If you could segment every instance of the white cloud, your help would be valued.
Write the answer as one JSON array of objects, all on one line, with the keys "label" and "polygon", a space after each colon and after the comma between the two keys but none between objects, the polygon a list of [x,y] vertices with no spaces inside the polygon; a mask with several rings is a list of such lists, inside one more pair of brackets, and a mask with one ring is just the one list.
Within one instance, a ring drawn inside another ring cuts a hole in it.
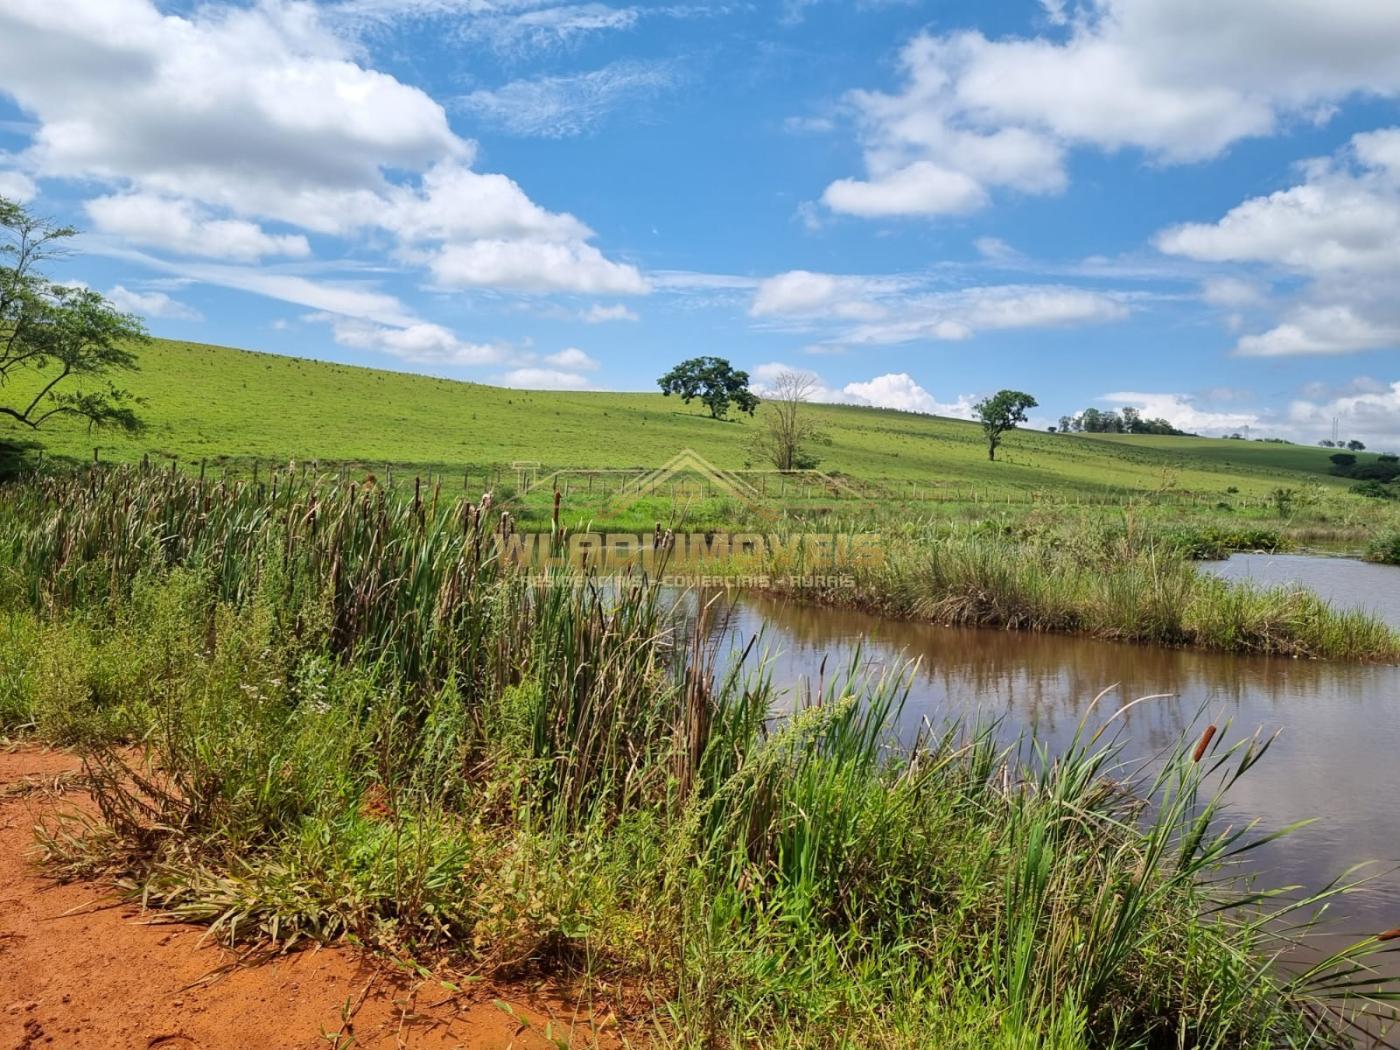
[{"label": "white cloud", "polygon": [[674,87],[679,76],[676,67],[670,63],[619,61],[597,70],[568,75],[551,75],[513,81],[493,90],[477,90],[457,100],[460,107],[481,119],[516,135],[556,138],[581,134],[599,125],[615,109],[625,104],[630,107]]},{"label": "white cloud", "polygon": [[155,317],[178,320],[197,321],[204,319],[198,311],[160,291],[139,292],[130,290],[121,285],[116,285],[106,295],[107,299],[121,311],[139,314],[149,317]]},{"label": "white cloud", "polygon": [[391,326],[406,326],[419,320],[396,298],[360,284],[315,280],[265,267],[253,267],[195,261],[174,262],[130,249],[110,249],[99,244],[93,246],[94,250],[126,262],[138,263],[151,269],[176,275],[179,279],[235,289],[332,314],[371,320]]},{"label": "white cloud", "polygon": [[444,287],[485,287],[542,293],[563,291],[590,294],[646,294],[651,287],[635,266],[609,260],[589,242],[594,232],[571,214],[550,212],[531,201],[514,181],[501,174],[479,174],[454,162],[444,162],[425,172],[419,189],[395,188],[390,195],[391,205],[380,221],[409,245],[408,254],[425,262],[438,283]]},{"label": "white cloud", "polygon": [[11,170],[0,170],[0,196],[21,204],[27,203],[37,195],[37,187],[33,180],[22,172]]},{"label": "white cloud", "polygon": [[422,91],[352,61],[344,45],[322,28],[311,5],[266,0],[251,8],[204,8],[191,18],[164,15],[148,0],[79,0],[57,5],[40,0],[17,0],[0,10],[0,85],[41,122],[30,155],[42,174],[130,179],[150,188],[244,206],[311,187],[379,187],[384,165],[413,170],[444,156],[470,156],[470,146],[451,132],[442,108]]},{"label": "white cloud", "polygon": [[87,201],[85,207],[97,231],[124,237],[134,242],[166,249],[177,253],[251,262],[269,255],[304,257],[311,254],[309,242],[303,235],[270,235],[257,225],[244,220],[214,219],[192,202],[139,193],[100,197]]},{"label": "white cloud", "polygon": [[1130,310],[1128,296],[1061,285],[988,285],[949,291],[919,291],[919,279],[911,276],[882,277],[835,275],[793,271],[761,281],[750,306],[751,316],[768,319],[786,318],[808,332],[818,322],[836,323],[831,339],[837,343],[889,345],[923,340],[952,341],[970,338],[978,331],[1107,323],[1125,318]]},{"label": "white cloud", "polygon": [[559,369],[578,371],[595,371],[600,367],[599,363],[582,350],[576,347],[569,347],[559,352],[545,357],[544,362]]},{"label": "white cloud", "polygon": [[527,389],[550,390],[581,390],[590,388],[589,380],[585,376],[567,371],[534,367],[524,367],[507,372],[502,378],[503,383],[508,386]]},{"label": "white cloud", "polygon": [[1238,411],[1232,412],[1213,411],[1197,406],[1194,396],[1177,393],[1149,393],[1129,391],[1120,391],[1102,395],[1098,400],[1115,408],[1126,406],[1137,408],[1146,419],[1163,418],[1179,429],[1198,434],[1228,434],[1248,428],[1257,429],[1266,421],[1256,413]]},{"label": "white cloud", "polygon": [[410,242],[437,241],[461,242],[479,239],[516,239],[561,242],[580,241],[592,237],[592,231],[572,214],[551,212],[534,203],[514,181],[502,174],[477,172],[449,160],[435,165],[424,174],[417,189],[398,187],[389,192],[390,208],[381,223]]},{"label": "white cloud", "polygon": [[587,294],[645,294],[651,287],[635,267],[606,259],[594,246],[581,242],[566,243],[492,239],[447,244],[429,260],[429,268],[440,285],[447,287],[492,287],[528,292],[566,291]]},{"label": "white cloud", "polygon": [[1209,262],[1230,262],[1268,266],[1309,280],[1302,293],[1270,330],[1242,335],[1235,349],[1245,356],[1280,356],[1348,353],[1400,345],[1400,306],[1392,292],[1400,276],[1400,129],[1390,128],[1358,135],[1335,157],[1310,162],[1304,166],[1304,181],[1290,188],[1242,202],[1214,223],[1190,223],[1162,231],[1156,242],[1163,252]]},{"label": "white cloud", "polygon": [[1312,437],[1330,436],[1333,418],[1339,419],[1342,431],[1348,439],[1357,438],[1373,447],[1395,449],[1400,448],[1400,380],[1387,386],[1376,384],[1370,389],[1324,401],[1301,399],[1293,401],[1289,406],[1288,417],[1290,424],[1299,431]]},{"label": "white cloud", "polygon": [[581,313],[579,319],[589,324],[597,324],[618,321],[636,322],[640,320],[639,315],[623,304],[614,304],[610,305],[594,304]]},{"label": "white cloud", "polygon": [[831,183],[824,192],[822,200],[832,210],[864,217],[883,217],[905,215],[934,215],[964,213],[980,209],[987,201],[987,196],[981,185],[969,175],[925,161],[918,161],[868,180],[842,179]]},{"label": "white cloud", "polygon": [[1017,261],[1023,258],[1020,252],[1000,238],[988,236],[978,237],[974,242],[974,246],[978,252],[984,259],[994,262],[1000,262]]},{"label": "white cloud", "polygon": [[503,52],[519,52],[571,46],[597,33],[630,29],[637,23],[641,12],[635,7],[613,7],[597,2],[573,3],[536,2],[532,3],[503,3],[474,5],[483,12],[459,28],[466,39],[484,40]]},{"label": "white cloud", "polygon": [[[541,208],[508,176],[472,171],[475,145],[452,132],[443,108],[425,92],[362,64],[362,53],[327,29],[326,17],[390,17],[392,4],[346,5],[329,11],[297,0],[258,0],[250,6],[197,6],[190,15],[162,14],[151,0],[18,0],[0,6],[0,88],[38,121],[22,162],[39,176],[97,182],[109,191],[89,203],[94,221],[109,234],[177,253],[248,261],[272,255],[306,256],[311,245],[302,233],[267,233],[265,220],[337,237],[362,237],[383,229],[395,239],[401,260],[428,267],[443,285],[628,293],[647,290],[635,267],[610,261],[589,243],[594,233],[574,216]],[[509,13],[553,18],[540,6],[509,4]]]},{"label": "white cloud", "polygon": [[951,403],[940,403],[906,373],[893,373],[875,377],[869,381],[847,383],[842,390],[854,403],[893,409],[969,419],[973,417],[972,407],[976,399],[971,395],[963,395]]},{"label": "white cloud", "polygon": [[789,371],[810,377],[812,384],[810,399],[815,402],[859,405],[968,419],[973,417],[972,407],[976,399],[973,395],[961,395],[952,402],[940,402],[906,373],[889,373],[864,381],[852,381],[839,388],[830,387],[817,373],[778,362],[770,362],[755,367],[751,372],[754,390],[761,395],[772,389],[779,376]]},{"label": "white cloud", "polygon": [[1227,389],[1203,392],[1200,396],[1179,393],[1111,392],[1097,399],[1109,408],[1136,407],[1148,418],[1164,418],[1181,429],[1210,436],[1246,432],[1253,436],[1275,436],[1310,444],[1330,435],[1334,418],[1339,420],[1344,438],[1358,438],[1373,448],[1400,448],[1400,381],[1387,384],[1365,377],[1359,377],[1338,386],[1310,382],[1303,388],[1302,397],[1293,400],[1284,412],[1259,413],[1241,408],[1226,410],[1219,403],[1241,400],[1242,392]]},{"label": "white cloud", "polygon": [[1265,332],[1242,336],[1235,351],[1242,356],[1272,357],[1317,354],[1345,354],[1387,347],[1400,347],[1400,316],[1387,320],[1378,320],[1365,316],[1361,309],[1352,304],[1336,303],[1328,305],[1300,305],[1290,310],[1283,321]]},{"label": "white cloud", "polygon": [[1202,299],[1210,305],[1228,308],[1241,308],[1259,306],[1267,301],[1267,292],[1258,282],[1236,277],[1218,277],[1205,280],[1202,286]]},{"label": "white cloud", "polygon": [[1066,184],[1065,153],[1075,147],[1136,148],[1165,163],[1211,158],[1242,138],[1276,133],[1286,121],[1325,119],[1333,105],[1357,93],[1393,97],[1400,92],[1400,9],[1390,0],[1351,0],[1343,5],[1319,0],[1087,0],[1069,10],[1062,2],[1046,6],[1054,27],[1048,35],[992,40],[978,32],[917,35],[899,56],[905,81],[897,93],[854,91],[847,100],[858,119],[865,151],[866,179],[841,179],[829,186],[825,200],[832,209],[868,216],[940,214],[974,209],[996,186],[1032,193],[1055,192]]},{"label": "white cloud", "polygon": [[869,319],[885,315],[887,309],[874,300],[879,296],[897,291],[905,282],[861,276],[835,275],[799,270],[780,274],[764,280],[758,285],[749,312],[753,317],[784,316],[809,316]]},{"label": "white cloud", "polygon": [[440,325],[419,322],[400,327],[391,327],[351,319],[320,317],[331,322],[334,338],[343,345],[384,353],[413,363],[439,365],[471,365],[496,364],[510,359],[514,355],[510,348],[499,344],[482,344],[463,341],[448,329]]}]

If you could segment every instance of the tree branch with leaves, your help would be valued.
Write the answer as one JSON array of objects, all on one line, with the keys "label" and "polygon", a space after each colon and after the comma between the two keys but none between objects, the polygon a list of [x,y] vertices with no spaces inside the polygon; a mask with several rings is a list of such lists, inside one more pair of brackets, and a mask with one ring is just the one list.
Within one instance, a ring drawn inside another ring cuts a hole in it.
[{"label": "tree branch with leaves", "polygon": [[62,244],[78,231],[29,214],[21,205],[0,197],[0,415],[34,431],[56,417],[77,417],[90,425],[134,431],[142,427],[134,408],[135,398],[111,381],[114,373],[136,370],[138,362],[131,348],[146,338],[145,327],[137,317],[119,311],[100,294],[87,288],[52,281],[38,270],[42,262],[66,255]]}]

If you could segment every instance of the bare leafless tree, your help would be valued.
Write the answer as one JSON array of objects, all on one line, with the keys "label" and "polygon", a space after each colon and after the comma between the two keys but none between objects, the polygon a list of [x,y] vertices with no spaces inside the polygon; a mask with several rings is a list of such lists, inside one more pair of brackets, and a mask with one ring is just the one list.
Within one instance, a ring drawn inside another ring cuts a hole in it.
[{"label": "bare leafless tree", "polygon": [[794,370],[787,370],[779,374],[763,395],[765,404],[762,418],[764,430],[760,443],[765,453],[780,471],[791,471],[816,464],[809,447],[823,440],[822,430],[805,406],[819,390],[819,381],[810,373]]}]

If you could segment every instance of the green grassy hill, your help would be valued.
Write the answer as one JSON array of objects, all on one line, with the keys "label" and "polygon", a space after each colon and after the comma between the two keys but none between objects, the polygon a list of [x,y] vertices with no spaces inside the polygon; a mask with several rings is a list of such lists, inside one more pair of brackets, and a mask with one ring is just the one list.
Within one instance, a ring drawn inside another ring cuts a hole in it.
[{"label": "green grassy hill", "polygon": [[[142,371],[125,383],[146,400],[147,431],[135,437],[106,433],[91,435],[80,425],[57,426],[39,435],[49,454],[88,460],[97,444],[104,460],[174,457],[187,466],[205,458],[212,464],[314,460],[449,471],[534,460],[551,467],[613,468],[656,467],[687,447],[727,470],[766,466],[755,447],[761,424],[747,417],[731,422],[712,421],[702,408],[656,394],[529,392],[203,345],[157,340],[142,351]],[[821,470],[899,485],[931,483],[1085,493],[1109,490],[1181,490],[1215,494],[1232,486],[1258,496],[1277,486],[1316,483],[1342,487],[1348,483],[1328,476],[1327,450],[1280,444],[1188,438],[1058,435],[1026,431],[1011,435],[994,465],[989,462],[976,424],[915,414],[846,406],[813,406],[831,441],[821,452]],[[0,421],[0,440],[29,436]]]}]

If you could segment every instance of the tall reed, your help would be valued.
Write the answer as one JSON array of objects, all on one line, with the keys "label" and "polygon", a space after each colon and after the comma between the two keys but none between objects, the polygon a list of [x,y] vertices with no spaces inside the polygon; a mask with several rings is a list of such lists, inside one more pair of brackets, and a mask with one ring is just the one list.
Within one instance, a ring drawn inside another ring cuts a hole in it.
[{"label": "tall reed", "polygon": [[[1265,741],[1183,740],[1148,781],[1130,781],[1110,732],[1084,731],[1065,755],[1003,750],[990,728],[945,727],[903,747],[895,738],[907,679],[847,669],[789,718],[777,719],[771,680],[714,662],[703,620],[678,618],[651,582],[540,577],[515,569],[495,551],[513,525],[489,500],[394,499],[369,486],[280,477],[264,490],[204,485],[161,474],[120,471],[7,491],[0,522],[6,652],[0,659],[0,715],[14,728],[82,743],[101,820],[49,827],[42,844],[57,874],[106,876],[137,899],[235,940],[280,946],[342,938],[495,979],[523,973],[572,981],[661,1046],[1335,1046],[1339,1019],[1389,1000],[1375,957],[1396,942],[1370,938],[1294,979],[1271,970],[1275,926],[1347,887],[1292,904],[1230,881],[1233,863],[1261,837],[1222,824],[1222,794],[1265,754]],[[1008,579],[1044,603],[1064,584]],[[969,563],[980,574],[1002,571],[994,560]],[[1169,607],[1170,590],[1146,606]]]}]

